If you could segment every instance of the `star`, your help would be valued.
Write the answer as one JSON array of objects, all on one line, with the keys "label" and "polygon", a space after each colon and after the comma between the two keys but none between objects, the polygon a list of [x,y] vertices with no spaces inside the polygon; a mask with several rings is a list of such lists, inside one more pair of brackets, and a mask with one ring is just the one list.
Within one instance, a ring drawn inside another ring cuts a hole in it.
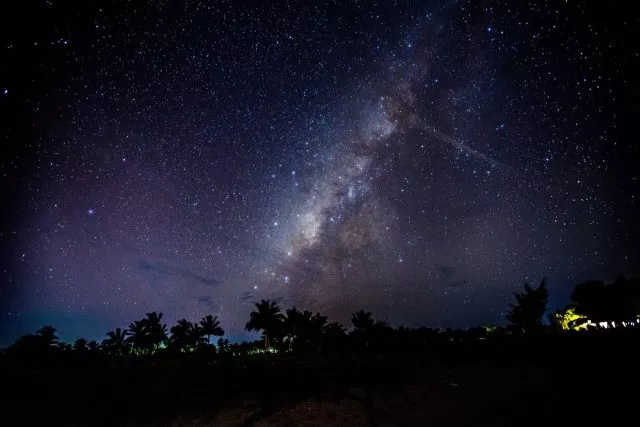
[{"label": "star", "polygon": [[[20,236],[17,254],[0,282],[14,286],[1,312],[26,313],[20,322],[8,321],[7,335],[29,330],[37,321],[60,325],[61,336],[101,340],[106,327],[127,325],[147,311],[163,312],[169,326],[179,319],[197,320],[194,305],[218,315],[231,340],[255,339],[243,329],[253,296],[280,301],[281,308],[316,309],[334,320],[349,324],[350,314],[361,309],[416,325],[458,327],[504,322],[515,282],[548,276],[553,304],[568,305],[571,282],[585,274],[640,275],[634,243],[639,241],[635,130],[627,112],[634,110],[633,38],[625,36],[632,2],[615,2],[602,25],[599,2],[569,2],[557,8],[539,10],[511,2],[494,2],[487,11],[480,2],[355,2],[346,21],[340,9],[322,4],[311,10],[298,1],[288,8],[271,8],[265,1],[248,10],[242,2],[229,2],[221,12],[195,0],[178,26],[163,2],[148,2],[149,20],[122,20],[131,11],[119,4],[96,13],[82,10],[49,21],[42,13],[4,22],[13,38],[5,46],[0,102],[3,114],[0,139],[10,152],[0,158],[1,178],[12,191],[3,208],[9,215],[0,234]],[[27,66],[31,58],[46,58],[52,72]],[[35,37],[23,28],[46,28],[50,38]],[[461,283],[473,304],[454,299]],[[203,31],[201,22],[216,22],[215,31]],[[325,30],[339,21],[340,32]],[[71,325],[61,313],[79,320]],[[108,326],[95,319],[111,319]]]}]

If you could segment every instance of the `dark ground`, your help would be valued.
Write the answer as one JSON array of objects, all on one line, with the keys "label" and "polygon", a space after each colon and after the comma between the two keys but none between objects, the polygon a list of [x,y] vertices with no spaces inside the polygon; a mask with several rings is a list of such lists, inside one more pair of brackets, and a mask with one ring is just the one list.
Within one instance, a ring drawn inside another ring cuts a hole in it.
[{"label": "dark ground", "polygon": [[429,426],[489,425],[493,426],[592,425],[636,425],[636,408],[640,399],[637,343],[639,337],[636,331],[607,331],[566,336],[545,336],[527,339],[492,340],[444,345],[429,349],[346,354],[305,357],[288,354],[220,358],[214,361],[190,355],[175,359],[157,357],[145,360],[114,361],[101,358],[28,359],[4,356],[2,360],[3,408],[0,414],[0,426],[65,425],[114,426],[118,425],[219,426],[325,425],[338,426]]}]

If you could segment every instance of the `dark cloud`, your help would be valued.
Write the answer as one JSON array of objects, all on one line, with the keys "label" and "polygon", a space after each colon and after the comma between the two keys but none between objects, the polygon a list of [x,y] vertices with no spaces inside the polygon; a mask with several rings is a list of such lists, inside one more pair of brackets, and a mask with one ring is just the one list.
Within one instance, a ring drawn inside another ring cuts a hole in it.
[{"label": "dark cloud", "polygon": [[185,268],[172,267],[161,263],[151,263],[144,260],[140,260],[137,267],[141,270],[153,273],[160,276],[180,276],[184,278],[193,280],[205,286],[217,286],[220,282],[217,280],[205,277]]},{"label": "dark cloud", "polygon": [[244,302],[254,299],[254,295],[250,292],[246,291],[248,292],[243,292],[239,298],[240,300]]},{"label": "dark cloud", "polygon": [[440,271],[443,277],[445,278],[449,278],[453,276],[453,275],[456,271],[456,267],[452,266],[441,266],[440,269]]},{"label": "dark cloud", "polygon": [[469,280],[454,280],[448,282],[448,286],[454,288],[461,288],[469,285]]},{"label": "dark cloud", "polygon": [[197,296],[197,302],[204,304],[208,309],[212,311],[217,312],[219,311],[220,303],[216,301],[215,302],[213,297],[208,295]]}]

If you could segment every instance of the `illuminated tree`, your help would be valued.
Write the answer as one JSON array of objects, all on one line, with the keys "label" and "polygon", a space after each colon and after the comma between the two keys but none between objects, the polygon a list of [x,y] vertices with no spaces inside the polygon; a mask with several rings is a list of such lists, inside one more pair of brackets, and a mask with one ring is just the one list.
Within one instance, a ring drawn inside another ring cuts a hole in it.
[{"label": "illuminated tree", "polygon": [[202,328],[202,332],[206,337],[206,342],[210,343],[211,336],[224,336],[224,330],[220,327],[220,323],[218,320],[217,316],[207,315],[201,319],[199,323]]},{"label": "illuminated tree", "polygon": [[570,306],[549,315],[549,319],[551,324],[552,329],[557,331],[576,330],[583,330],[587,328],[588,324],[588,319],[583,315],[577,313],[575,307]]},{"label": "illuminated tree", "polygon": [[542,319],[547,307],[548,293],[546,286],[546,281],[544,278],[538,287],[534,289],[528,284],[524,284],[524,293],[515,293],[516,304],[511,304],[511,309],[507,315],[507,319],[512,325],[516,329],[526,333],[538,331],[543,328]]},{"label": "illuminated tree", "polygon": [[576,312],[585,316],[595,323],[606,323],[615,322],[636,321],[640,313],[640,279],[636,278],[629,279],[623,278],[619,278],[609,285],[601,281],[588,281],[578,284],[572,294],[571,298],[576,308]]},{"label": "illuminated tree", "polygon": [[251,312],[249,321],[244,328],[249,331],[262,331],[264,339],[265,349],[269,349],[271,344],[269,339],[282,330],[283,317],[276,302],[267,300],[263,300],[259,303],[255,303],[256,311]]}]

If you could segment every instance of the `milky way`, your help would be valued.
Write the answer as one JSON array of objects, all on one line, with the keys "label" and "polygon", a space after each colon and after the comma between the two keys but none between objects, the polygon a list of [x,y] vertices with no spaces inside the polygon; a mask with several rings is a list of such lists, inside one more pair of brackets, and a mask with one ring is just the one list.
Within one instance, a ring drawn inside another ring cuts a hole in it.
[{"label": "milky way", "polygon": [[638,159],[632,120],[639,97],[631,82],[637,73],[636,23],[622,5],[606,7],[590,2],[523,4],[484,2],[423,2],[393,6],[348,2],[306,8],[284,3],[247,6],[237,2],[106,2],[101,8],[48,1],[17,14],[10,30],[3,33],[0,84],[4,149],[2,166],[5,201],[1,307],[2,343],[49,322],[59,327],[62,338],[100,338],[109,328],[122,327],[151,310],[164,312],[168,321],[217,314],[232,340],[250,337],[243,330],[253,303],[261,298],[276,299],[281,305],[318,310],[343,323],[361,307],[394,324],[457,327],[502,322],[513,293],[524,282],[548,278],[553,306],[565,305],[573,285],[581,280],[638,274]]}]

